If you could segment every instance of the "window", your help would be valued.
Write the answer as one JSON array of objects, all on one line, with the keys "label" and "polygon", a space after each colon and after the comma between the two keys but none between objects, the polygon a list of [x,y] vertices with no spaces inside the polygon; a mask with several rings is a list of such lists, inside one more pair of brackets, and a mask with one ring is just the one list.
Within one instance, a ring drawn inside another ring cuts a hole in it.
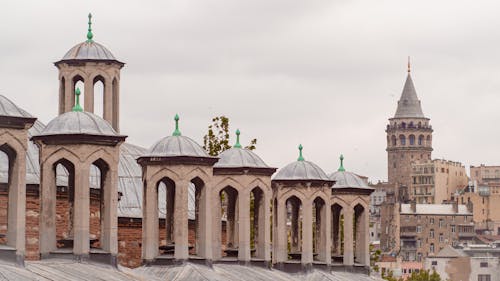
[{"label": "window", "polygon": [[432,228],[429,233],[429,237],[432,238],[434,238],[434,231]]},{"label": "window", "polygon": [[479,274],[478,277],[478,281],[491,281],[491,276],[488,274]]},{"label": "window", "polygon": [[439,227],[443,227],[444,225],[444,220],[443,219],[439,219]]},{"label": "window", "polygon": [[431,264],[433,266],[437,266],[437,261],[432,261]]},{"label": "window", "polygon": [[483,268],[487,268],[488,266],[488,262],[480,262],[480,267]]},{"label": "window", "polygon": [[406,144],[406,137],[404,135],[400,135],[400,144],[403,146],[407,145]]},{"label": "window", "polygon": [[431,242],[430,247],[429,249],[430,253],[434,253],[434,244],[432,243]]},{"label": "window", "polygon": [[410,135],[409,138],[410,145],[415,145],[415,136],[414,135]]},{"label": "window", "polygon": [[455,225],[451,225],[451,232],[453,233],[457,232],[456,231]]},{"label": "window", "polygon": [[429,224],[434,224],[434,218],[430,218],[429,222],[431,223]]},{"label": "window", "polygon": [[421,233],[422,229],[421,225],[417,225],[416,230],[417,233]]},{"label": "window", "polygon": [[439,236],[439,242],[442,243],[444,242],[444,237],[442,233],[440,233]]}]

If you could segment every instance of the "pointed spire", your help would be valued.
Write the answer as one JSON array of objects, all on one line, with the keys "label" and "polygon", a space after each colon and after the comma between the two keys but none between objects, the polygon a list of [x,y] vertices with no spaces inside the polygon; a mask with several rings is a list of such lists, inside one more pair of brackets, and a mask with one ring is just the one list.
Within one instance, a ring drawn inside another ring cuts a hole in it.
[{"label": "pointed spire", "polygon": [[417,94],[410,74],[411,68],[410,59],[408,56],[408,70],[407,77],[400,99],[399,98],[397,109],[394,118],[425,118],[421,107],[421,103],[417,96]]},{"label": "pointed spire", "polygon": [[90,12],[88,15],[88,29],[87,38],[87,42],[93,42],[93,35],[91,26],[92,24],[91,20],[92,16]]},{"label": "pointed spire", "polygon": [[79,97],[81,93],[79,88],[77,88],[75,92],[76,100],[74,107],[72,109],[73,112],[83,112],[83,108],[80,105]]},{"label": "pointed spire", "polygon": [[181,136],[181,133],[179,129],[179,125],[178,122],[180,118],[179,117],[177,113],[174,118],[175,122],[175,130],[172,135],[173,136]]},{"label": "pointed spire", "polygon": [[340,158],[340,168],[339,166],[338,171],[342,172],[346,170],[345,169],[343,165],[344,156],[341,154],[339,160]]},{"label": "pointed spire", "polygon": [[303,161],[305,160],[302,154],[303,147],[300,143],[298,147],[299,151],[299,156],[297,160],[298,161]]},{"label": "pointed spire", "polygon": [[238,128],[236,131],[236,135],[237,139],[235,145],[232,147],[236,148],[240,148],[242,147],[240,143],[240,131]]}]

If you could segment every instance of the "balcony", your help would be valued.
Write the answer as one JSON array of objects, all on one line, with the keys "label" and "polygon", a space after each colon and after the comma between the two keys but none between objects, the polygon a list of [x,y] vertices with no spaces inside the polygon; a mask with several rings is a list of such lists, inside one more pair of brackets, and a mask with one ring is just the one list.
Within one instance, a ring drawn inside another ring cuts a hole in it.
[{"label": "balcony", "polygon": [[416,226],[405,226],[400,228],[400,237],[415,237],[416,235]]}]

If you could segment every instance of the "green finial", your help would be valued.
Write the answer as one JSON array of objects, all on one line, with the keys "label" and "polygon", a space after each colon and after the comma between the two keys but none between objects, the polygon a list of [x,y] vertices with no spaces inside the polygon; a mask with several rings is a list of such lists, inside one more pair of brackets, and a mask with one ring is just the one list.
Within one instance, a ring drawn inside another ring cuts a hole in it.
[{"label": "green finial", "polygon": [[235,145],[232,147],[236,148],[240,148],[242,147],[240,143],[239,136],[240,138],[240,132],[238,128],[236,131],[236,135],[237,139]]},{"label": "green finial", "polygon": [[89,22],[88,20],[88,29],[87,38],[87,42],[93,42],[93,35],[91,26],[92,24],[91,20],[92,16],[90,12],[88,15]]},{"label": "green finial", "polygon": [[175,130],[172,135],[175,136],[181,136],[181,132],[180,132],[178,123],[179,119],[179,117],[177,113],[174,118],[175,122]]},{"label": "green finial", "polygon": [[344,157],[341,153],[340,158],[340,168],[339,166],[338,171],[342,171],[341,172],[345,171],[345,167],[344,169],[343,164]]},{"label": "green finial", "polygon": [[298,161],[304,161],[304,156],[303,158],[302,151],[303,147],[300,143],[298,147],[299,151],[299,156],[297,160]]},{"label": "green finial", "polygon": [[76,98],[76,102],[72,110],[72,111],[77,112],[82,112],[83,110],[84,109],[80,106],[79,97],[81,93],[79,88],[77,88],[75,92]]}]

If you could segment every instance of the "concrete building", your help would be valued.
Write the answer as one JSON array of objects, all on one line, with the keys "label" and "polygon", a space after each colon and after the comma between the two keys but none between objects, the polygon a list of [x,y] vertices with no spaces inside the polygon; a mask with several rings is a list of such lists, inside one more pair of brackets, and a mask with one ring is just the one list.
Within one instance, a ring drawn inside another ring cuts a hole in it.
[{"label": "concrete building", "polygon": [[447,246],[434,256],[426,259],[424,267],[428,270],[435,270],[440,276],[442,280],[496,281],[500,280],[500,266],[499,262],[500,252],[495,245],[467,245],[461,248],[455,248]]},{"label": "concrete building", "polygon": [[388,192],[393,192],[395,188],[394,189],[394,185],[390,184],[387,182],[379,182],[376,184],[370,184],[369,186],[375,190],[370,196],[370,242],[380,241],[381,231],[381,206],[386,200]]},{"label": "concrete building", "polygon": [[425,258],[436,254],[447,245],[457,245],[461,242],[471,242],[475,235],[472,214],[465,205],[451,204],[417,204],[414,201],[410,204],[384,204],[384,212],[388,213],[388,218],[383,218],[382,225],[383,238],[381,241],[381,246],[384,251],[389,252],[398,253],[404,261],[421,261]]},{"label": "concrete building", "polygon": [[470,205],[473,211],[473,220],[476,226],[476,230],[482,232],[482,233],[487,232],[490,234],[500,235],[500,194],[492,192],[496,188],[486,185],[480,185],[476,181],[469,183],[471,184],[456,195],[461,204],[466,204]]},{"label": "concrete building", "polygon": [[431,204],[440,204],[450,199],[453,194],[458,190],[462,190],[468,183],[468,177],[467,177],[464,165],[458,162],[438,159],[432,160],[422,160],[416,161],[411,164],[411,170],[410,199],[413,200],[420,204],[430,203]]},{"label": "concrete building", "polygon": [[389,119],[389,123],[386,128],[387,139],[388,167],[388,181],[392,184],[409,187],[412,181],[411,176],[411,163],[420,160],[430,160],[432,150],[432,134],[433,130],[428,118],[423,114],[420,100],[418,98],[410,73],[410,65],[408,61],[408,74],[394,117]]}]

